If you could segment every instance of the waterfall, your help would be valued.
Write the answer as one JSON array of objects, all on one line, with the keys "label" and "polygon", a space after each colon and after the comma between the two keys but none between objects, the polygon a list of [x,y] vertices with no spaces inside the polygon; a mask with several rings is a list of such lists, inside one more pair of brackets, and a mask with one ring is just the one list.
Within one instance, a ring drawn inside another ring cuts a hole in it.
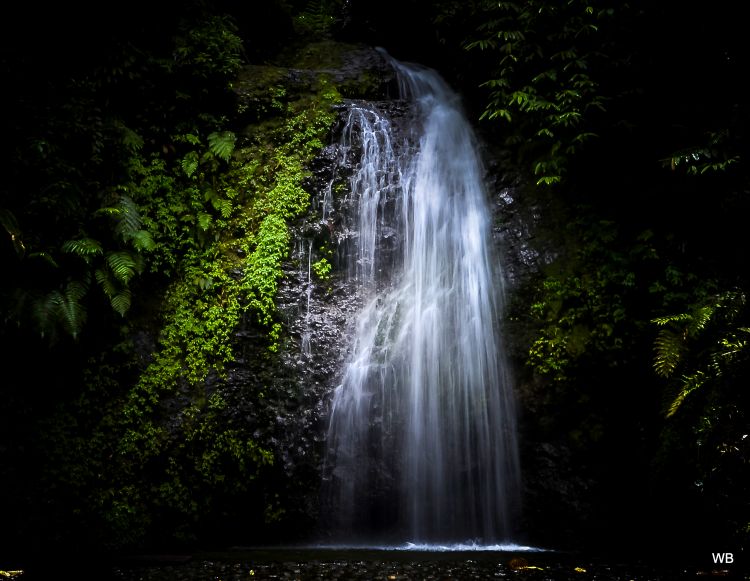
[{"label": "waterfall", "polygon": [[434,70],[390,59],[399,80],[401,100],[413,111],[407,130],[395,131],[393,121],[374,104],[350,103],[341,145],[345,160],[356,168],[349,181],[350,224],[354,234],[346,273],[363,299],[352,335],[351,351],[331,401],[324,468],[324,505],[332,535],[343,541],[374,542],[488,542],[509,540],[518,503],[519,472],[512,387],[499,326],[502,309],[502,273],[493,252],[490,219],[477,143],[456,96]]}]

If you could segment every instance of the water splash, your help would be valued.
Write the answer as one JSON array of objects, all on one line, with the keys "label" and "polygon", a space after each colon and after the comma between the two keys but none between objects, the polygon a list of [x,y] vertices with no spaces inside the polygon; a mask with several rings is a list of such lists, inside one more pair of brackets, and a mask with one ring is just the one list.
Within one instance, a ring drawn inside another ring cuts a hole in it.
[{"label": "water splash", "polygon": [[340,544],[303,545],[297,548],[328,550],[358,550],[420,552],[507,552],[549,553],[554,551],[544,548],[512,543],[499,543],[487,545],[469,542],[446,544],[416,543],[407,542],[399,545]]},{"label": "water splash", "polygon": [[392,60],[398,76],[402,98],[410,103],[415,115],[404,138],[399,141],[388,117],[372,105],[352,105],[341,143],[346,157],[357,165],[350,181],[356,235],[347,275],[357,283],[364,304],[355,325],[351,354],[331,404],[323,485],[334,537],[419,543],[454,542],[473,538],[479,545],[509,539],[518,505],[519,473],[512,388],[498,326],[502,310],[502,277],[492,252],[491,232],[482,169],[473,133],[460,108],[458,98],[433,70]]}]

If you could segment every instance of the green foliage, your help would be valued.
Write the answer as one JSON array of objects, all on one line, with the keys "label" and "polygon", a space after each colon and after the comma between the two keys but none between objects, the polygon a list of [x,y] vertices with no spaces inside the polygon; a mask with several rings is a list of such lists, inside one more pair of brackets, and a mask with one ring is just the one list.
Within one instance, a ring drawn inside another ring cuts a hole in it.
[{"label": "green foliage", "polygon": [[209,80],[230,81],[238,71],[241,65],[242,39],[237,35],[238,30],[232,19],[227,15],[214,15],[202,18],[197,22],[186,21],[180,29],[175,40],[174,58],[177,67],[186,71],[192,76]]},{"label": "green foliage", "polygon": [[[70,381],[61,387],[40,388],[54,400],[68,400],[42,429],[47,462],[38,470],[44,474],[44,497],[72,496],[67,523],[78,518],[102,537],[90,541],[111,548],[142,546],[149,534],[171,535],[184,541],[196,532],[196,523],[224,510],[222,504],[232,497],[249,505],[255,478],[274,458],[252,432],[255,428],[233,414],[217,390],[206,394],[205,379],[213,372],[222,377],[226,363],[233,359],[232,344],[240,317],[251,307],[254,295],[245,273],[252,258],[273,251],[276,281],[287,247],[257,243],[263,217],[258,198],[266,198],[263,207],[279,203],[279,212],[268,218],[283,223],[283,236],[289,237],[284,220],[306,206],[306,194],[298,182],[333,118],[329,107],[333,102],[310,97],[302,109],[276,93],[280,107],[273,114],[297,120],[294,130],[303,134],[277,159],[288,159],[289,175],[270,167],[263,180],[247,178],[272,150],[294,136],[258,131],[257,158],[234,159],[239,140],[227,121],[234,96],[228,91],[240,65],[242,41],[229,17],[208,15],[188,6],[176,29],[166,27],[158,39],[131,37],[121,45],[115,42],[101,50],[115,61],[82,62],[80,70],[65,71],[64,82],[74,87],[51,83],[54,91],[36,88],[17,100],[19,125],[11,135],[19,147],[8,157],[12,170],[3,187],[3,208],[0,211],[1,242],[11,247],[10,277],[4,280],[0,295],[7,318],[23,329],[33,320],[46,338],[60,331],[77,338],[95,318],[98,337],[93,349],[127,361],[112,370],[94,360],[80,386]],[[141,359],[129,343],[135,330],[159,336],[155,353]],[[268,313],[274,314],[272,288],[261,299]],[[16,329],[6,324],[0,335],[11,344]],[[50,101],[34,109],[35,90]],[[277,176],[284,179],[272,198]]]},{"label": "green foliage", "polygon": [[37,320],[38,326],[43,336],[50,329],[54,332],[50,322],[60,323],[65,331],[75,338],[78,336],[86,320],[87,315],[81,301],[86,295],[88,288],[85,283],[78,281],[71,281],[60,290],[53,290],[35,301],[33,308],[33,315]]},{"label": "green foliage", "polygon": [[[103,217],[110,224],[114,224],[113,230],[116,243],[120,244],[120,249],[104,250],[101,243],[94,239],[87,237],[65,241],[61,247],[61,251],[75,256],[83,261],[88,268],[83,275],[86,287],[93,276],[108,299],[113,310],[123,318],[131,306],[131,293],[129,285],[134,276],[142,271],[144,263],[143,254],[152,251],[155,245],[150,233],[143,228],[143,223],[137,207],[133,200],[126,195],[122,194],[117,197],[116,205],[99,208],[94,214],[98,217]],[[55,322],[53,317],[43,324],[47,326]],[[76,336],[81,329],[77,327],[72,335]],[[69,320],[65,325],[72,330]],[[77,320],[82,323],[85,318]]]},{"label": "green foliage", "polygon": [[657,374],[663,377],[668,377],[674,372],[684,355],[684,338],[669,329],[661,329],[654,343],[655,357],[654,364],[654,368]]},{"label": "green foliage", "polygon": [[[222,378],[227,364],[233,360],[233,334],[245,312],[253,312],[258,323],[267,329],[270,353],[278,350],[283,328],[276,318],[275,298],[282,265],[289,253],[289,221],[308,209],[309,197],[301,184],[308,174],[304,167],[319,150],[334,118],[331,107],[339,97],[330,84],[322,80],[317,93],[286,103],[278,122],[254,128],[242,147],[234,148],[239,139],[229,131],[213,132],[204,138],[199,130],[186,133],[174,140],[188,151],[168,160],[157,154],[133,164],[128,192],[138,204],[155,243],[149,268],[156,274],[168,274],[171,279],[162,309],[163,324],[154,358],[122,400],[113,431],[119,434],[114,453],[121,470],[101,493],[101,507],[114,530],[126,528],[141,535],[154,527],[151,514],[178,514],[178,535],[190,535],[192,519],[211,513],[213,499],[246,493],[259,470],[274,459],[247,431],[249,427],[226,419],[225,403],[217,392],[200,404],[204,381],[211,372]],[[180,413],[178,431],[166,430],[160,421],[160,406],[182,390],[188,389],[197,399]],[[153,462],[165,467],[155,473],[145,471]]]},{"label": "green foliage", "polygon": [[549,274],[538,283],[530,308],[532,317],[539,326],[538,334],[530,345],[527,362],[536,372],[562,383],[573,381],[577,367],[598,368],[602,366],[615,365],[624,357],[633,338],[637,318],[633,316],[631,303],[637,292],[636,264],[653,259],[653,248],[647,243],[633,244],[628,251],[622,252],[617,241],[620,235],[614,222],[602,220],[591,225],[583,215],[569,225],[569,231],[576,241],[576,252],[568,264],[559,262],[551,266]]},{"label": "green foliage", "polygon": [[[747,511],[739,498],[746,498],[748,468],[750,464],[750,449],[747,442],[747,375],[750,368],[750,329],[747,325],[746,293],[736,289],[717,292],[693,302],[682,313],[654,318],[652,322],[658,330],[654,346],[654,370],[666,380],[663,412],[668,420],[662,435],[659,462],[670,466],[682,460],[690,478],[694,497],[710,503],[712,512],[717,512],[731,535],[746,535]],[[674,343],[665,346],[660,338],[668,333],[674,336]],[[662,363],[664,359],[670,361],[669,366]]]},{"label": "green foliage", "polygon": [[520,145],[521,161],[530,165],[539,185],[551,185],[562,180],[567,170],[568,161],[589,141],[594,137],[592,117],[598,112],[604,111],[605,97],[601,93],[597,70],[603,61],[602,46],[606,41],[606,27],[612,18],[614,10],[601,8],[592,0],[577,0],[555,5],[536,0],[501,2],[480,1],[475,4],[478,26],[476,36],[466,43],[466,50],[480,50],[491,54],[493,76],[482,84],[488,91],[488,103],[481,118],[501,122],[509,126],[509,144]]},{"label": "green foliage", "polygon": [[[749,358],[748,342],[750,335],[748,328],[737,324],[744,310],[745,296],[741,291],[733,290],[714,295],[695,304],[687,312],[651,319],[660,328],[654,343],[654,371],[663,378],[672,378],[682,369],[677,386],[677,390],[667,407],[666,417],[672,417],[690,394],[710,383],[718,381],[736,365],[744,363]],[[694,349],[697,342],[700,353],[689,358],[691,345]],[[698,343],[711,330],[708,340]]]},{"label": "green foliage", "polygon": [[294,18],[294,24],[297,34],[318,39],[329,36],[338,16],[341,12],[344,4],[343,0],[307,0],[305,8],[297,13]]},{"label": "green foliage", "polygon": [[115,222],[115,232],[117,236],[123,243],[131,245],[135,250],[141,253],[152,251],[156,247],[149,231],[143,228],[143,222],[136,204],[129,196],[122,194],[118,196],[117,206],[102,208],[98,211],[114,218]]},{"label": "green foliage", "polygon": [[266,324],[270,323],[275,309],[274,301],[281,264],[287,253],[289,240],[288,228],[282,216],[273,213],[267,216],[261,224],[255,240],[255,248],[248,261],[248,268],[246,272],[247,283],[253,290],[252,307],[258,312],[261,323]]},{"label": "green foliage", "polygon": [[[121,39],[117,28],[98,50],[71,57],[62,76],[53,70],[39,73],[43,86],[20,83],[16,105],[20,120],[11,127],[18,145],[9,156],[11,170],[3,188],[2,226],[14,245],[18,261],[14,266],[13,286],[0,294],[6,310],[20,326],[32,321],[47,337],[57,337],[56,328],[77,336],[86,317],[55,319],[75,307],[99,309],[96,294],[90,291],[78,299],[64,290],[69,280],[78,280],[86,289],[94,279],[103,290],[113,311],[123,317],[130,307],[134,277],[146,269],[154,271],[173,260],[155,240],[163,229],[154,222],[142,191],[158,195],[176,185],[165,159],[185,142],[178,142],[184,134],[200,135],[210,146],[201,158],[185,150],[185,171],[204,184],[198,169],[227,163],[234,148],[234,134],[224,128],[216,107],[226,109],[230,83],[241,65],[242,42],[230,16],[213,13],[207,6],[189,3],[183,12],[152,20],[159,29],[158,38],[130,34]],[[4,71],[12,75],[38,68],[42,63],[8,60],[3,52]],[[192,232],[184,237],[187,245],[194,239]],[[207,226],[206,218],[201,216],[199,226]]]},{"label": "green foliage", "polygon": [[83,259],[84,261],[89,262],[94,255],[101,255],[103,252],[101,244],[97,241],[90,238],[84,238],[76,240],[71,240],[64,242],[61,248],[63,252],[67,252],[75,255]]},{"label": "green foliage", "polygon": [[230,131],[224,131],[222,132],[215,132],[208,135],[209,150],[212,154],[226,162],[229,161],[234,150],[236,140],[236,136]]},{"label": "green foliage", "polygon": [[322,281],[326,281],[330,279],[330,275],[332,268],[331,263],[324,257],[319,260],[315,262],[311,265],[313,271],[318,278]]},{"label": "green foliage", "polygon": [[729,171],[731,167],[740,162],[739,148],[737,143],[738,139],[733,130],[725,129],[708,133],[706,146],[696,146],[675,152],[667,159],[662,161],[663,165],[675,171],[684,167],[687,174],[694,176],[715,173],[721,173]]},{"label": "green foliage", "polygon": [[[309,207],[309,196],[301,184],[308,174],[304,167],[323,145],[322,139],[327,133],[334,119],[331,107],[341,98],[328,80],[320,79],[316,92],[289,103],[283,117],[283,123],[271,126],[265,140],[257,139],[239,152],[239,156],[248,160],[238,175],[238,187],[258,192],[253,201],[251,219],[258,224],[258,230],[248,247],[249,251],[245,281],[251,293],[251,305],[258,315],[258,320],[264,325],[270,324],[275,312],[274,300],[279,279],[282,274],[281,264],[288,254],[289,233],[286,221],[302,214]],[[276,145],[269,149],[269,142]],[[277,344],[274,338],[272,347]]]}]

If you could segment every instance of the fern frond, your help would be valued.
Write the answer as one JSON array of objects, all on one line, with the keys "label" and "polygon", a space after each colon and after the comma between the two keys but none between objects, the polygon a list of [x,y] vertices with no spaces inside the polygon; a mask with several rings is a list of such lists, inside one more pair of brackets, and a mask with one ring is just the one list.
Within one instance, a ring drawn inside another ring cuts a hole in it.
[{"label": "fern frond", "polygon": [[230,159],[235,147],[236,137],[234,133],[230,131],[224,131],[222,132],[214,132],[208,135],[209,150],[217,157],[228,162]]},{"label": "fern frond", "polygon": [[185,155],[181,161],[181,166],[183,171],[187,177],[192,177],[197,170],[199,164],[199,160],[197,152],[191,151]]},{"label": "fern frond", "polygon": [[119,197],[115,206],[111,206],[99,208],[95,213],[97,215],[104,215],[116,219],[115,232],[122,242],[130,242],[143,228],[143,222],[137,205],[128,195],[122,194]]},{"label": "fern frond", "polygon": [[205,200],[211,203],[212,207],[220,213],[223,218],[228,218],[232,215],[233,209],[232,202],[229,200],[220,196],[216,190],[212,188],[207,188],[205,196]]},{"label": "fern frond", "polygon": [[64,252],[76,255],[88,263],[91,261],[92,257],[103,253],[102,245],[97,240],[90,238],[82,238],[80,239],[68,240],[62,244],[61,249]]},{"label": "fern frond", "polygon": [[113,279],[111,274],[106,269],[96,269],[95,274],[95,279],[107,297],[110,298],[116,294],[118,290],[116,283]]},{"label": "fern frond", "polygon": [[41,297],[34,302],[32,308],[32,316],[36,319],[43,337],[49,331],[53,331],[56,324],[60,324],[73,338],[77,337],[86,320],[86,311],[81,302],[87,291],[87,285],[81,281],[70,281],[62,291],[54,290]]},{"label": "fern frond", "polygon": [[128,195],[121,195],[118,201],[117,208],[119,210],[118,221],[115,230],[120,239],[125,242],[131,241],[135,233],[141,230],[143,226],[142,220],[136,204]]},{"label": "fern frond", "polygon": [[654,347],[655,355],[653,365],[655,372],[662,377],[668,377],[673,374],[675,370],[681,361],[685,350],[684,337],[668,329],[661,329],[658,334],[654,342]]},{"label": "fern frond", "polygon": [[42,251],[29,254],[28,258],[30,259],[35,258],[39,258],[47,262],[52,266],[59,269],[59,266],[52,256],[49,253]]},{"label": "fern frond", "polygon": [[221,206],[219,209],[222,217],[227,218],[231,217],[234,210],[232,203],[228,200],[222,200]]},{"label": "fern frond", "polygon": [[696,309],[690,318],[690,323],[688,327],[688,333],[692,336],[696,335],[705,328],[712,318],[719,304],[713,304],[705,305]]},{"label": "fern frond", "polygon": [[63,300],[62,294],[56,290],[51,292],[33,301],[32,306],[31,313],[37,324],[40,330],[41,336],[44,338],[48,331],[54,329],[55,314],[59,312],[59,306]]},{"label": "fern frond", "polygon": [[220,213],[223,218],[228,218],[232,215],[233,207],[230,201],[222,198],[218,198],[214,205],[215,209],[217,209]]},{"label": "fern frond", "polygon": [[122,124],[121,128],[122,134],[122,141],[123,145],[131,151],[136,152],[141,150],[144,144],[143,138],[137,133],[126,126]]},{"label": "fern frond", "polygon": [[116,312],[122,316],[124,316],[129,309],[131,304],[131,293],[129,289],[124,289],[115,295],[111,297],[110,302],[112,307]]},{"label": "fern frond", "polygon": [[106,262],[115,278],[118,281],[125,285],[127,285],[131,278],[136,274],[137,266],[136,262],[129,252],[125,251],[113,251],[106,254]]},{"label": "fern frond", "polygon": [[133,253],[131,256],[133,260],[135,265],[134,269],[136,273],[140,274],[144,271],[146,266],[146,261],[142,254],[137,253]]},{"label": "fern frond", "polygon": [[671,323],[688,321],[691,319],[691,315],[688,313],[680,313],[682,314],[671,315],[660,317],[655,318],[651,319],[651,322],[660,326],[664,326]]},{"label": "fern frond", "polygon": [[209,213],[201,212],[197,216],[198,226],[204,231],[208,230],[212,222],[212,217]]},{"label": "fern frond", "polygon": [[146,230],[138,230],[133,234],[132,239],[133,246],[136,250],[141,251],[150,251],[155,249],[156,245],[150,233]]},{"label": "fern frond", "polygon": [[699,371],[689,376],[683,376],[682,387],[676,398],[671,403],[667,411],[666,416],[671,417],[675,414],[686,398],[689,394],[698,389],[706,383],[708,377],[704,372]]},{"label": "fern frond", "polygon": [[100,208],[94,212],[95,217],[100,215],[112,217],[120,217],[120,209],[116,207],[111,207],[107,206],[109,207],[104,207]]},{"label": "fern frond", "polygon": [[132,198],[126,195],[121,195],[119,201],[118,205],[121,211],[121,221],[126,224],[129,232],[134,232],[141,229],[143,223],[140,214],[138,206]]},{"label": "fern frond", "polygon": [[86,292],[86,286],[77,281],[72,281],[66,287],[62,295],[62,300],[59,304],[59,310],[61,321],[63,326],[74,339],[77,338],[78,334],[83,327],[86,319],[86,311],[81,302]]},{"label": "fern frond", "polygon": [[84,282],[75,280],[70,282],[66,285],[65,292],[65,296],[66,300],[73,301],[80,301],[86,294],[88,290],[88,285]]}]

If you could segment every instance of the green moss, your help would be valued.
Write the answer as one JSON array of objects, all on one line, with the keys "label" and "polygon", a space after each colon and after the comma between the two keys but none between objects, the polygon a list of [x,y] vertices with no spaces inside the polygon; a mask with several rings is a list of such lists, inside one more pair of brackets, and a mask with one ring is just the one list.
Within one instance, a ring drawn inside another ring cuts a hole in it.
[{"label": "green moss", "polygon": [[[175,279],[165,295],[158,349],[119,409],[115,432],[121,434],[113,452],[117,467],[110,483],[97,493],[105,518],[115,531],[133,530],[134,539],[150,527],[151,515],[167,511],[184,524],[173,526],[178,535],[189,535],[191,520],[211,511],[211,498],[198,498],[195,491],[205,487],[213,494],[224,486],[227,494],[240,493],[264,466],[273,462],[273,456],[248,433],[250,427],[227,420],[223,411],[225,404],[216,392],[206,399],[202,386],[210,372],[222,376],[234,356],[232,348],[234,333],[244,313],[252,313],[257,324],[267,329],[270,352],[278,351],[284,327],[276,320],[275,300],[284,260],[289,256],[290,223],[309,209],[309,195],[302,187],[307,165],[319,151],[335,118],[331,106],[340,99],[334,86],[320,78],[313,93],[291,98],[285,90],[276,92],[282,106],[272,106],[273,124],[266,118],[259,121],[240,142],[229,167],[222,161],[235,136],[223,134],[221,145],[195,136],[183,140],[191,147],[171,168],[160,158],[140,164],[135,174],[145,215],[157,240],[155,268]],[[192,403],[169,420],[173,426],[166,430],[162,416],[163,403],[187,387],[195,393]],[[326,276],[331,267],[324,258],[315,269]]]},{"label": "green moss", "polygon": [[[305,167],[319,150],[334,119],[331,107],[340,98],[335,88],[324,79],[320,79],[316,92],[286,103],[282,123],[276,126],[259,125],[253,139],[237,152],[231,170],[213,179],[219,187],[207,189],[199,184],[180,190],[173,181],[152,181],[151,168],[144,169],[143,180],[148,194],[161,194],[148,213],[159,226],[164,257],[158,264],[179,269],[179,281],[170,288],[166,297],[160,349],[139,383],[149,397],[154,389],[173,387],[182,378],[191,384],[199,384],[212,369],[220,373],[233,356],[231,348],[232,334],[243,312],[249,309],[256,313],[259,324],[272,325],[275,312],[275,299],[283,261],[289,256],[289,222],[308,210],[310,196],[301,186],[308,173]],[[244,263],[238,263],[237,248],[247,257]],[[170,251],[183,251],[180,264]],[[245,270],[242,277],[235,276],[238,266]],[[195,214],[208,217],[203,222]],[[163,171],[163,164],[155,168]]]},{"label": "green moss", "polygon": [[[290,223],[309,209],[309,197],[303,186],[309,164],[325,142],[334,118],[331,106],[341,98],[328,80],[308,75],[303,83],[292,84],[289,70],[270,67],[248,68],[232,86],[242,103],[238,111],[206,112],[198,95],[173,125],[152,127],[129,153],[111,193],[119,199],[133,199],[139,218],[137,233],[149,236],[155,244],[142,245],[137,270],[143,273],[133,286],[133,304],[123,345],[141,330],[157,344],[147,356],[139,350],[103,345],[101,359],[88,363],[80,400],[68,402],[40,436],[45,457],[45,498],[64,498],[59,512],[77,519],[97,535],[96,542],[111,548],[141,548],[157,538],[159,547],[190,539],[212,524],[227,519],[227,507],[241,506],[243,519],[273,520],[284,511],[267,490],[269,480],[261,478],[274,461],[269,442],[256,435],[269,426],[255,425],[229,407],[222,379],[235,356],[236,331],[243,318],[267,334],[269,351],[256,356],[273,358],[283,339],[284,329],[277,315],[275,301],[283,263],[289,255]],[[183,46],[177,55],[181,74],[203,77],[226,73],[237,61],[210,56],[211,51],[222,51],[222,39],[210,30]],[[264,406],[277,396],[271,384],[248,386],[241,399]],[[230,116],[238,123],[249,123],[246,133],[231,131]],[[167,115],[146,117],[149,123],[164,123]],[[136,266],[128,263],[124,280],[129,281]],[[102,208],[111,212],[118,208],[110,203]],[[264,407],[256,415],[262,423]]]},{"label": "green moss", "polygon": [[279,213],[269,213],[261,224],[256,240],[255,248],[248,261],[246,276],[246,280],[252,296],[250,304],[258,314],[261,323],[267,324],[271,322],[275,308],[274,301],[281,272],[281,265],[287,253],[289,234],[287,224]]},{"label": "green moss", "polygon": [[233,87],[234,91],[239,96],[238,112],[241,116],[255,122],[275,116],[283,116],[285,109],[285,103],[289,90],[287,86],[288,80],[288,70],[284,68],[271,66],[250,65],[244,67]]}]

